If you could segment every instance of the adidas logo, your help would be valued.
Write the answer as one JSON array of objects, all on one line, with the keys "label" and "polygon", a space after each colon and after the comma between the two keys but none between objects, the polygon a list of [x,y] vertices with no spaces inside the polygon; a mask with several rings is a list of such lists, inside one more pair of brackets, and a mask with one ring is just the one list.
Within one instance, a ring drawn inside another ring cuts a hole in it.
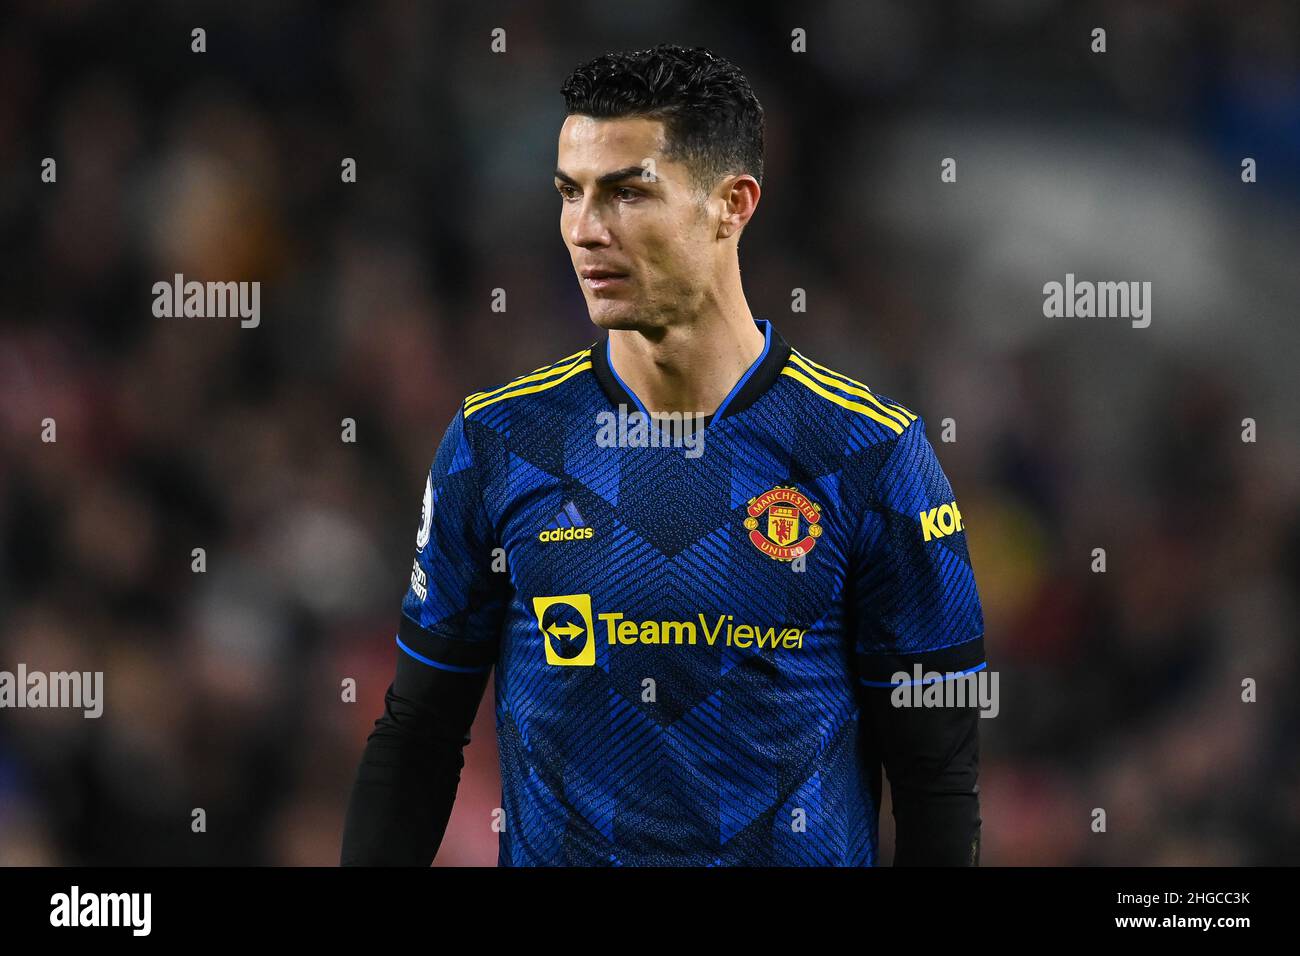
[{"label": "adidas logo", "polygon": [[544,543],[551,542],[589,539],[594,536],[594,529],[589,527],[572,501],[568,501],[556,516],[552,525],[539,533],[539,541]]}]

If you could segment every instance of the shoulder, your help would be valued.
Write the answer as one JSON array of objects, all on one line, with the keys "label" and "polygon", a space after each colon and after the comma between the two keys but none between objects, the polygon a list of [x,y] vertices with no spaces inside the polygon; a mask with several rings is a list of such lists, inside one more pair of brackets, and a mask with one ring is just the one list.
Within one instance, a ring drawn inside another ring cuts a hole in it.
[{"label": "shoulder", "polygon": [[[926,422],[915,410],[857,380],[819,364],[793,350],[783,373],[797,382],[807,393],[808,418],[831,433],[838,444],[845,471],[857,477],[875,500],[899,514],[919,516],[927,542],[931,538],[928,521],[955,522],[959,531],[961,518],[949,481],[926,433]],[[935,535],[950,534],[951,527],[944,525]]]},{"label": "shoulder", "polygon": [[521,401],[562,398],[566,386],[585,375],[590,375],[592,345],[563,358],[520,375],[492,388],[472,393],[464,399],[461,408],[464,420],[473,417],[480,419],[514,411]]},{"label": "shoulder", "polygon": [[802,411],[818,423],[846,436],[855,444],[869,444],[892,441],[914,431],[924,435],[924,423],[918,413],[900,402],[839,371],[821,364],[793,348],[781,373],[794,384],[796,398]]}]

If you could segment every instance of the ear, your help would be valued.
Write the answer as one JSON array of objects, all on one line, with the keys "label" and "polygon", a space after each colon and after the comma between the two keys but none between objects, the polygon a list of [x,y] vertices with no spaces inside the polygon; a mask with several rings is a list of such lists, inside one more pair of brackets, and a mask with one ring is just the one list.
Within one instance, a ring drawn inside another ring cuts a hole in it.
[{"label": "ear", "polygon": [[761,188],[753,176],[745,173],[726,178],[721,187],[722,215],[720,219],[717,234],[718,238],[728,238],[739,233],[754,214],[761,195]]}]

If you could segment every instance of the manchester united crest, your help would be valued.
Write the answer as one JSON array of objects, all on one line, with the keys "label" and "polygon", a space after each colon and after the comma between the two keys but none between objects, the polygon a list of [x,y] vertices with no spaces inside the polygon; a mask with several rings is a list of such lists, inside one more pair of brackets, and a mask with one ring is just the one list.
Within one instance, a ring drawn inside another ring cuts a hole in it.
[{"label": "manchester united crest", "polygon": [[749,500],[744,524],[750,541],[763,553],[776,560],[790,561],[811,551],[823,530],[821,523],[821,506],[813,502],[792,486],[778,486]]}]

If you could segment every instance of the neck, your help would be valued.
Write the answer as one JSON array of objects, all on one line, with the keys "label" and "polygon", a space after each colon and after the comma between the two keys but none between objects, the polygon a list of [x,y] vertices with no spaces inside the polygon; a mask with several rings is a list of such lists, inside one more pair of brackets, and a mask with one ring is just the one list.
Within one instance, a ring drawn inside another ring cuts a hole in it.
[{"label": "neck", "polygon": [[713,414],[727,395],[763,351],[765,340],[742,296],[736,310],[703,313],[690,322],[646,330],[610,330],[610,363],[616,373],[652,414],[675,412]]}]

